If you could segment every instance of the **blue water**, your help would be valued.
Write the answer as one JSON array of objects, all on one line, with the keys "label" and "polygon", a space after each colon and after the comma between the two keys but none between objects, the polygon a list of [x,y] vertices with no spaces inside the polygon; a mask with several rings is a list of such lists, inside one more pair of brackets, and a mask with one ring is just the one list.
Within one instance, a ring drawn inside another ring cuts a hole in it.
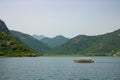
[{"label": "blue water", "polygon": [[72,61],[78,57],[28,57],[20,58],[14,57],[12,58],[0,58],[0,80],[120,80],[120,58],[118,57],[93,57],[93,58],[95,62],[93,63],[76,63]]}]

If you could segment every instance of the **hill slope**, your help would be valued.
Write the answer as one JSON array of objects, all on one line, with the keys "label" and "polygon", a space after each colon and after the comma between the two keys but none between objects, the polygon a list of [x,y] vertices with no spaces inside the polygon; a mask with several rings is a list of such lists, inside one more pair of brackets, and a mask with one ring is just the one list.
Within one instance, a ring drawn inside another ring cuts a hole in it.
[{"label": "hill slope", "polygon": [[26,46],[15,39],[9,32],[10,32],[6,25],[5,24],[1,19],[0,21],[0,56],[38,56],[38,54],[34,51]]},{"label": "hill slope", "polygon": [[59,55],[63,54],[70,55],[78,55],[93,56],[120,56],[120,29],[118,30],[117,30],[113,32],[102,35],[94,36],[90,36],[80,35],[76,37],[71,39],[67,42],[59,47],[58,47],[53,51],[49,53],[55,54],[59,54]]},{"label": "hill slope", "polygon": [[59,46],[63,44],[69,40],[69,39],[61,35],[57,36],[53,38],[50,38],[46,37],[40,40],[43,42],[47,44],[51,47],[54,48]]},{"label": "hill slope", "polygon": [[41,39],[46,38],[42,35],[37,35],[35,34],[31,36],[38,40],[43,40]]},{"label": "hill slope", "polygon": [[1,19],[0,22],[0,31],[2,32],[9,33],[9,30],[6,25]]},{"label": "hill slope", "polygon": [[26,34],[16,31],[14,31],[12,30],[11,32],[13,36],[17,38],[25,44],[36,51],[40,53],[43,53],[50,50],[50,47],[46,44],[34,38],[30,35]]}]

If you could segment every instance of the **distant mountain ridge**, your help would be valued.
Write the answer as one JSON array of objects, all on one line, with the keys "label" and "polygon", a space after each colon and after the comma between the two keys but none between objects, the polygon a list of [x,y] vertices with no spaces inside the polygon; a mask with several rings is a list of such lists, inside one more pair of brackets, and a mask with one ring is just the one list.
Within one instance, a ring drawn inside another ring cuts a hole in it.
[{"label": "distant mountain ridge", "polygon": [[63,44],[69,40],[69,38],[67,38],[61,35],[56,36],[52,38],[47,37],[42,35],[33,35],[34,38],[39,40],[43,42],[44,43],[48,44],[51,48],[54,48],[59,46]]},{"label": "distant mountain ridge", "polygon": [[16,31],[10,31],[7,27],[5,23],[1,20],[0,21],[0,56],[39,56],[39,54],[35,52],[44,53],[44,55],[69,55],[86,56],[120,56],[120,29],[117,30],[112,32],[101,35],[94,36],[80,35],[79,35],[75,37],[70,39],[65,37],[61,35],[59,35],[53,38],[49,38],[47,37],[41,36],[41,39],[38,40],[34,38],[30,35]]},{"label": "distant mountain ridge", "polygon": [[61,35],[59,35],[53,38],[50,38],[46,37],[40,40],[43,42],[47,44],[51,47],[54,48],[59,46],[63,44],[69,40],[69,38],[67,38]]},{"label": "distant mountain ridge", "polygon": [[17,38],[22,42],[31,48],[35,50],[40,53],[43,53],[49,51],[51,48],[46,44],[34,38],[30,35],[20,32],[11,30],[12,35]]},{"label": "distant mountain ridge", "polygon": [[46,37],[42,35],[38,35],[34,34],[34,35],[31,36],[34,37],[36,39],[40,40]]}]

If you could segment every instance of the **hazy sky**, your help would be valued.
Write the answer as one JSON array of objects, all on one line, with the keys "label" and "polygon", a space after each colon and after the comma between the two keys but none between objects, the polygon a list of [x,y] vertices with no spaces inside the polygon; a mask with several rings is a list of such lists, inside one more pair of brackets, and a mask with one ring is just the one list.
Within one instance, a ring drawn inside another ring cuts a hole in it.
[{"label": "hazy sky", "polygon": [[52,37],[58,35],[63,35],[67,37],[73,37],[80,34],[93,35],[103,34],[104,33],[113,31],[120,28],[120,0],[0,0],[0,19],[1,19],[6,22],[6,23],[9,28],[10,29],[19,31],[33,35],[32,34],[44,35],[50,37]]}]

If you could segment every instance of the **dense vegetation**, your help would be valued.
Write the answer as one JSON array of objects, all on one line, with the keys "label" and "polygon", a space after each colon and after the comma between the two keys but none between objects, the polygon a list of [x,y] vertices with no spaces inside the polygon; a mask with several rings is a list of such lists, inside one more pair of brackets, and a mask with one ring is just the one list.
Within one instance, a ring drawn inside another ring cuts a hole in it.
[{"label": "dense vegetation", "polygon": [[33,50],[29,48],[25,45],[17,40],[11,35],[9,30],[5,24],[1,19],[0,22],[0,56],[39,56],[39,54],[38,54]]},{"label": "dense vegetation", "polygon": [[54,50],[48,53],[45,54],[48,55],[72,55],[87,56],[120,56],[120,29],[118,30],[117,30],[113,32],[102,35],[94,36],[90,36],[80,35],[76,37],[71,39],[67,42],[59,47],[58,47]]},{"label": "dense vegetation", "polygon": [[38,56],[38,54],[34,51],[33,50],[28,48],[28,47],[23,44],[19,42],[10,34],[8,34],[4,32],[0,32],[0,56]]},{"label": "dense vegetation", "polygon": [[[0,56],[37,56],[41,54],[37,54],[36,51],[40,53],[44,53],[44,55],[50,55],[57,56],[62,55],[66,56],[64,55],[88,56],[120,56],[120,29],[113,32],[101,35],[95,36],[93,36],[79,35],[71,39],[66,38],[62,36],[57,36],[54,38],[45,38],[41,39],[41,41],[36,39],[31,36],[27,34],[22,33],[17,31],[9,31],[9,30],[5,24],[1,19],[0,22]],[[30,48],[27,47],[29,46]]]},{"label": "dense vegetation", "polygon": [[25,44],[39,53],[43,53],[49,51],[51,48],[46,44],[34,38],[30,35],[26,34],[16,31],[11,31],[12,35],[18,39]]}]

